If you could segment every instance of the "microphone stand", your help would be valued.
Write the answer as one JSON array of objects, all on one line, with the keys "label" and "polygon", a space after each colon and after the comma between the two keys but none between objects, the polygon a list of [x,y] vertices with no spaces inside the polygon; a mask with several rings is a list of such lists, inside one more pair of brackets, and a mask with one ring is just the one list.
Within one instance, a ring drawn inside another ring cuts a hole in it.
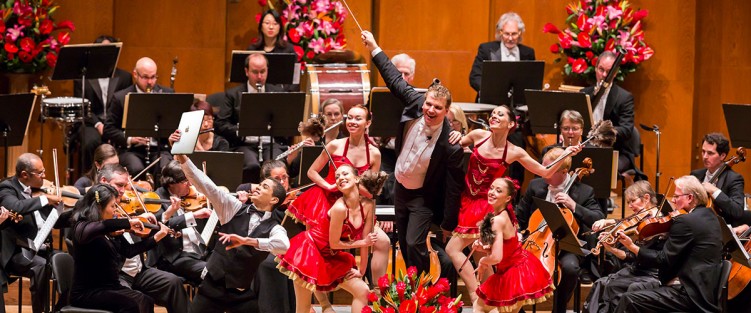
[{"label": "microphone stand", "polygon": [[657,140],[656,145],[656,153],[655,186],[655,190],[659,190],[659,186],[661,174],[660,169],[660,145],[661,131],[658,125],[655,124],[651,127],[647,126],[643,124],[640,124],[640,127],[645,130],[654,132]]}]

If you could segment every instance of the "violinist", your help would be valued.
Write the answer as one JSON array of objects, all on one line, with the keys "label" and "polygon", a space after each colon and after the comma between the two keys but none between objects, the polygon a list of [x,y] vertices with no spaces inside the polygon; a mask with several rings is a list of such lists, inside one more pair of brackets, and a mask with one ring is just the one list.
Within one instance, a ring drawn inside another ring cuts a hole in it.
[{"label": "violinist", "polygon": [[[593,286],[584,304],[585,312],[594,313],[605,313],[610,312],[617,306],[621,296],[624,292],[654,288],[660,285],[657,273],[658,269],[652,266],[648,266],[635,262],[636,256],[621,246],[614,246],[603,241],[603,247],[609,254],[607,260],[613,273],[596,281]],[[647,210],[651,210],[650,216],[654,216],[657,212],[657,200],[656,195],[648,181],[638,181],[627,188],[624,195],[628,206],[636,214]],[[593,223],[592,231],[597,232],[606,229],[598,236],[601,238],[610,232],[608,227],[617,223],[615,219],[603,219]],[[645,247],[655,250],[661,250],[665,240],[664,236],[656,236],[646,243]]]},{"label": "violinist", "polygon": [[73,226],[72,241],[75,247],[74,260],[74,277],[70,300],[73,305],[84,308],[106,310],[117,312],[128,312],[141,313],[154,311],[154,299],[147,294],[126,287],[120,284],[119,277],[120,265],[123,258],[136,256],[152,248],[167,235],[167,228],[163,224],[153,236],[134,244],[128,244],[114,238],[114,234],[120,234],[124,230],[145,228],[138,218],[116,218],[119,193],[114,187],[104,184],[99,184],[92,187],[76,205],[71,222]]},{"label": "violinist", "polygon": [[93,155],[94,165],[82,176],[73,184],[78,189],[80,194],[85,194],[87,188],[93,185],[96,179],[97,174],[102,167],[107,164],[119,164],[119,158],[116,150],[111,144],[103,144],[96,148]]},{"label": "violinist", "polygon": [[[636,256],[636,262],[648,266],[659,267],[662,286],[651,289],[626,292],[621,298],[615,312],[720,312],[716,293],[720,278],[723,244],[721,226],[712,210],[706,207],[708,197],[699,180],[692,176],[683,176],[675,180],[675,190],[671,200],[675,210],[684,210],[689,213],[674,217],[668,233],[666,242],[661,250],[655,250],[636,245],[630,238],[621,232],[618,237],[619,242]],[[681,284],[675,284],[676,278]]]},{"label": "violinist", "polygon": [[[579,239],[585,239],[583,233],[589,230],[595,221],[602,219],[604,215],[594,198],[594,191],[592,187],[577,181],[573,183],[568,194],[562,192],[567,183],[576,177],[569,176],[568,172],[571,167],[571,158],[567,157],[562,161],[563,165],[554,173],[547,178],[536,178],[531,181],[525,194],[516,208],[516,215],[518,219],[520,229],[527,229],[530,217],[534,211],[533,202],[533,197],[538,197],[557,204],[572,212],[575,219],[579,226]],[[565,312],[567,304],[575,287],[578,283],[582,259],[575,255],[561,250],[558,258],[561,269],[558,293],[553,308],[553,312]],[[542,165],[547,166],[565,152],[560,148],[553,148],[544,155]]]},{"label": "violinist", "polygon": [[[117,148],[119,153],[120,163],[127,168],[131,175],[135,175],[143,170],[147,164],[145,162],[147,157],[158,144],[164,145],[167,142],[157,143],[153,138],[141,137],[127,137],[122,126],[122,122],[124,118],[124,108],[126,95],[130,93],[172,93],[175,91],[167,87],[163,87],[157,84],[157,64],[150,58],[144,57],[138,60],[132,72],[132,76],[134,84],[129,87],[116,92],[109,105],[108,105],[102,138],[103,142],[108,142]],[[161,168],[168,161],[169,157],[162,157],[163,164],[158,165]],[[168,156],[168,149],[160,149],[165,156]]]},{"label": "violinist", "polygon": [[[743,218],[745,202],[744,191],[744,178],[738,173],[727,167],[715,178],[719,170],[723,167],[725,159],[728,155],[729,151],[729,142],[727,138],[720,133],[711,133],[704,136],[701,150],[703,163],[705,168],[691,171],[691,175],[696,177],[701,182],[706,192],[712,199],[714,208],[726,221],[734,226],[742,224],[748,224],[747,219]],[[713,185],[711,181],[717,181]]]},{"label": "violinist", "polygon": [[48,194],[32,197],[32,192],[39,190],[43,185],[46,171],[42,160],[37,155],[30,153],[24,153],[18,157],[15,168],[16,172],[15,176],[0,182],[0,205],[25,217],[18,223],[13,223],[2,230],[2,251],[0,259],[0,264],[7,273],[30,278],[29,288],[32,299],[32,309],[34,313],[42,312],[45,306],[46,286],[48,279],[45,269],[47,253],[43,248],[37,254],[16,244],[20,241],[25,243],[27,239],[34,239],[37,233],[51,211],[53,205],[61,204],[61,199],[55,195]]},{"label": "violinist", "polygon": [[[119,273],[120,284],[134,290],[139,291],[153,298],[156,304],[166,307],[169,313],[177,313],[188,312],[189,299],[183,285],[183,279],[174,274],[145,265],[142,253],[126,258],[120,258],[121,268]],[[125,187],[130,183],[127,171],[118,164],[110,164],[102,167],[99,172],[97,182],[109,185],[117,189],[120,198],[125,191]],[[125,233],[114,238],[121,245],[136,244],[141,238]],[[151,213],[146,212],[138,216],[145,219],[152,224],[158,224],[156,217]]]},{"label": "violinist", "polygon": [[163,204],[155,215],[158,220],[173,229],[181,230],[182,236],[168,238],[160,242],[156,249],[151,250],[148,259],[148,265],[180,276],[193,283],[198,284],[201,280],[201,274],[205,266],[206,243],[201,243],[201,233],[212,211],[207,208],[201,208],[193,212],[186,211],[186,208],[181,207],[181,200],[189,196],[196,197],[195,191],[190,184],[177,161],[173,160],[162,169],[160,181],[162,186],[155,191],[161,199],[171,199],[171,204]]},{"label": "violinist", "polygon": [[[284,188],[280,182],[267,178],[254,188],[250,195],[250,204],[246,204],[236,198],[222,191],[184,155],[176,155],[175,159],[180,163],[186,177],[197,190],[205,195],[214,208],[219,220],[219,236],[230,234],[249,238],[250,245],[229,250],[230,244],[219,240],[210,256],[196,295],[191,306],[191,312],[251,312],[252,301],[258,298],[251,288],[259,263],[266,259],[270,252],[276,255],[286,252],[289,246],[289,241],[286,231],[272,216],[272,211],[281,205],[286,195]],[[180,131],[176,130],[169,139],[172,144],[180,140]]]},{"label": "violinist", "polygon": [[[5,313],[5,308],[4,297],[3,293],[5,293],[7,289],[8,278],[4,270],[2,265],[0,263],[0,313]],[[10,211],[4,208],[5,207],[0,207],[0,230],[4,229],[12,223],[9,220],[10,215]]]}]

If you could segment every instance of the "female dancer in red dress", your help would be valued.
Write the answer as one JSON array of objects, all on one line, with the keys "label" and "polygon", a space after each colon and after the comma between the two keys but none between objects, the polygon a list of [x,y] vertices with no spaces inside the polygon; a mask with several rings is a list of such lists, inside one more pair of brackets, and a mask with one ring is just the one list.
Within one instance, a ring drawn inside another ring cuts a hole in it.
[{"label": "female dancer in red dress", "polygon": [[492,210],[483,220],[480,227],[483,239],[493,242],[483,244],[479,239],[474,243],[473,248],[483,250],[488,254],[478,262],[480,271],[491,266],[495,267],[496,272],[487,279],[476,291],[478,298],[473,304],[473,312],[489,312],[496,308],[500,312],[518,312],[523,305],[534,304],[544,302],[548,297],[552,296],[554,288],[550,276],[540,261],[522,248],[518,240],[516,227],[517,223],[513,208],[510,204],[516,193],[515,183],[506,178],[499,178],[494,180],[488,192],[488,203]]},{"label": "female dancer in red dress", "polygon": [[[507,135],[516,128],[516,117],[509,107],[503,105],[494,109],[489,120],[490,131],[475,129],[460,139],[460,143],[463,147],[474,143],[475,147],[471,156],[465,180],[466,185],[462,195],[457,227],[447,245],[446,250],[466,286],[472,301],[477,299],[475,291],[478,285],[478,281],[473,274],[474,270],[471,263],[465,262],[466,256],[462,251],[474,241],[479,235],[478,223],[492,210],[488,204],[487,196],[490,185],[496,178],[503,176],[509,164],[518,161],[528,170],[537,175],[545,177],[556,172],[562,163],[548,169],[529,156],[525,150],[507,141]],[[581,149],[577,146],[573,146],[566,149],[577,152]],[[453,133],[451,138],[456,138]]]},{"label": "female dancer in red dress", "polygon": [[[329,291],[342,288],[353,295],[352,312],[360,312],[367,303],[368,286],[361,278],[367,264],[367,257],[363,257],[358,267],[353,255],[343,250],[360,248],[361,256],[368,256],[368,248],[377,241],[377,234],[373,232],[374,214],[374,201],[359,195],[360,180],[354,167],[348,164],[342,164],[336,171],[336,186],[343,194],[327,212],[323,212],[310,229],[292,238],[287,253],[278,257],[280,271],[295,281],[296,313],[309,313],[311,306],[311,292],[316,291]],[[363,181],[385,181],[385,173],[368,171],[363,176]],[[382,185],[363,182],[362,186],[371,186],[372,190],[367,191],[375,194]]]}]

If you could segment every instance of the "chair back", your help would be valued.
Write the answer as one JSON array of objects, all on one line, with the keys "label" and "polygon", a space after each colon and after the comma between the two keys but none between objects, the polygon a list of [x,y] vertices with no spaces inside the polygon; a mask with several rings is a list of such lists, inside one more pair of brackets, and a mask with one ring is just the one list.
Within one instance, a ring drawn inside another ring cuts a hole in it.
[{"label": "chair back", "polygon": [[60,295],[60,303],[57,304],[61,307],[69,304],[69,296],[73,281],[73,275],[74,261],[72,255],[62,252],[54,254],[51,258],[51,266],[53,277],[57,282],[57,291]]},{"label": "chair back", "polygon": [[720,275],[717,293],[717,303],[720,308],[720,312],[726,312],[725,308],[727,300],[728,288],[727,289],[728,284],[728,280],[732,264],[730,260],[723,260],[722,263],[721,275]]}]

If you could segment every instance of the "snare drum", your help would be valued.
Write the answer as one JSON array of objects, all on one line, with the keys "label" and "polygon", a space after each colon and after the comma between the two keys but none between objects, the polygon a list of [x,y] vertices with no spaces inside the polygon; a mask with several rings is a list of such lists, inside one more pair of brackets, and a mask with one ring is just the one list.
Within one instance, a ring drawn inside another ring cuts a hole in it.
[{"label": "snare drum", "polygon": [[[82,98],[64,97],[56,97],[52,98],[43,99],[42,108],[42,119],[51,119],[59,122],[68,123],[74,123],[82,121],[84,114],[83,115]],[[89,105],[89,100],[84,99],[85,103]]]},{"label": "snare drum", "polygon": [[310,96],[311,103],[307,110],[306,115],[312,113],[320,113],[320,104],[328,99],[335,98],[343,102],[345,114],[354,104],[366,104],[371,89],[369,71],[366,64],[353,64],[335,63],[333,64],[309,64],[306,66],[308,77],[306,87],[306,91]]}]

